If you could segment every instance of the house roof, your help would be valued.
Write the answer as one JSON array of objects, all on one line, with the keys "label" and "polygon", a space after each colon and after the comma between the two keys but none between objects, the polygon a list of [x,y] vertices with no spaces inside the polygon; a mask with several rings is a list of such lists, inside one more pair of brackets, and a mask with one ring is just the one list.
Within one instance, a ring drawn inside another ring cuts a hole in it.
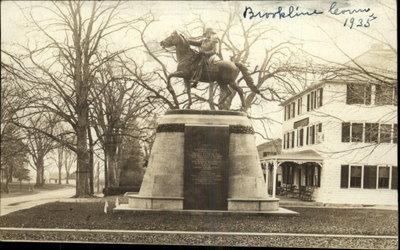
[{"label": "house roof", "polygon": [[261,160],[265,161],[269,161],[276,160],[279,162],[292,161],[300,164],[306,162],[315,162],[322,163],[323,159],[323,157],[313,150],[305,150],[303,151],[292,152],[282,153],[277,155],[273,155],[266,157]]},{"label": "house roof", "polygon": [[[362,67],[369,72],[376,74],[384,74],[397,79],[397,54],[390,48],[384,45],[380,44],[373,44],[370,49],[366,51],[352,60],[347,61],[344,65],[353,67],[357,67],[356,64],[360,65]],[[296,99],[301,96],[307,92],[311,91],[327,83],[336,84],[345,84],[346,79],[342,77],[334,76],[329,79],[323,79],[319,81],[312,84],[305,89],[293,95],[284,101],[280,103],[280,106],[283,106]]]},{"label": "house roof", "polygon": [[272,145],[275,146],[280,146],[282,143],[282,139],[278,138],[279,139],[270,140],[272,141],[265,142],[256,146],[258,147],[256,148],[261,147]]}]

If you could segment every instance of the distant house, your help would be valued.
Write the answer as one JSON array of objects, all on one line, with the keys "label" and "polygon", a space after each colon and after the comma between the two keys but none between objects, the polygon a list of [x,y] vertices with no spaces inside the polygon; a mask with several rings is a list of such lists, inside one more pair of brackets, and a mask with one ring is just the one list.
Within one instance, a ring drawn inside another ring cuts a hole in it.
[{"label": "distant house", "polygon": [[274,155],[281,153],[282,144],[282,140],[280,138],[267,142],[263,143],[257,146],[257,149],[259,154],[259,158],[261,159],[269,156]]},{"label": "distant house", "polygon": [[[57,184],[59,182],[59,178],[58,173],[50,173],[49,179],[49,183],[53,183]],[[76,171],[72,173],[69,176],[68,180],[69,184],[75,184],[76,182]],[[63,173],[62,172],[61,179],[61,184],[66,184],[66,175]]]},{"label": "distant house", "polygon": [[[261,162],[262,171],[263,169],[264,180],[266,180],[266,174],[267,165],[264,161],[264,159],[265,159],[272,156],[277,155],[281,153],[282,145],[282,140],[280,139],[276,139],[268,142],[263,143],[257,146],[259,157],[262,163]],[[272,190],[272,175],[269,175],[268,188],[268,189],[271,193]]]}]

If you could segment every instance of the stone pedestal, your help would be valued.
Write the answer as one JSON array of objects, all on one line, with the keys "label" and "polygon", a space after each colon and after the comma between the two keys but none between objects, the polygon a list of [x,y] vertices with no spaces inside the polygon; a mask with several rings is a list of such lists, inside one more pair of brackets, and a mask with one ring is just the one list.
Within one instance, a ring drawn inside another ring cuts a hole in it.
[{"label": "stone pedestal", "polygon": [[156,136],[151,153],[148,166],[138,195],[129,195],[129,208],[138,209],[173,210],[192,209],[217,210],[248,211],[278,211],[278,199],[268,197],[266,184],[263,179],[263,175],[255,143],[254,133],[250,122],[245,113],[232,111],[171,110],[159,119]]}]

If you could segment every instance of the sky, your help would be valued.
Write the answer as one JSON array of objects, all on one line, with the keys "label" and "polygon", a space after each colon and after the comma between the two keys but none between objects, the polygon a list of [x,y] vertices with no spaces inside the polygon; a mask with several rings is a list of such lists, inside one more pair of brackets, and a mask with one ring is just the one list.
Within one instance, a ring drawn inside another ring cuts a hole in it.
[{"label": "sky", "polygon": [[[150,11],[157,17],[158,21],[150,29],[149,35],[145,38],[149,41],[161,41],[174,30],[184,31],[188,23],[198,15],[208,26],[213,27],[227,19],[222,11],[236,8],[242,14],[246,7],[251,7],[254,12],[276,12],[280,6],[285,11],[292,5],[302,11],[313,11],[314,9],[324,13],[319,15],[303,16],[282,19],[276,18],[261,19],[262,21],[278,30],[270,39],[257,45],[261,52],[283,40],[293,39],[299,42],[304,50],[311,54],[336,62],[345,62],[349,60],[334,44],[336,43],[344,52],[352,57],[358,56],[368,50],[377,39],[384,41],[397,48],[396,1],[383,1],[361,0],[359,1],[337,1],[338,11],[342,10],[363,9],[369,8],[368,13],[333,15],[328,11],[334,1],[265,1],[261,2],[253,1],[240,2],[226,1],[215,1],[211,2],[203,1],[133,1],[125,3],[121,9],[119,14],[121,18],[131,18],[140,16]],[[33,6],[50,6],[50,2],[34,1],[1,1],[1,46],[5,48],[12,48],[13,43],[27,44],[33,41],[39,41],[43,39],[31,30],[31,25],[27,23],[19,7],[29,9]],[[252,111],[252,116],[263,116],[267,114],[273,119],[281,122],[283,119],[282,108],[276,104],[270,104],[262,109],[256,109]],[[112,37],[110,42],[117,47],[132,46],[134,42],[132,30]],[[351,29],[343,24],[352,18],[363,19],[365,23],[372,13],[377,18],[372,20],[369,27],[355,28]],[[270,138],[280,138],[282,133],[281,127],[278,122],[268,127],[268,134]],[[32,12],[38,18],[46,18],[50,12],[43,9]],[[257,122],[253,124],[256,131],[264,131],[263,127]],[[251,57],[255,65],[262,54],[256,54]],[[256,136],[256,143],[259,144],[265,141],[262,137]],[[254,20],[244,19],[245,24]],[[112,4],[116,2],[106,2],[104,4]]]}]

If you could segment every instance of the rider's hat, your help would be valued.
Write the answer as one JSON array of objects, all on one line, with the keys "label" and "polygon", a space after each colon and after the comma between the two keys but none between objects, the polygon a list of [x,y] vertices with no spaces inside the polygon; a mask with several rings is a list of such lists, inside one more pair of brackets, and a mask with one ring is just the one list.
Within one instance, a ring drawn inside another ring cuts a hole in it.
[{"label": "rider's hat", "polygon": [[216,34],[212,28],[206,28],[203,34],[203,35],[212,34]]}]

